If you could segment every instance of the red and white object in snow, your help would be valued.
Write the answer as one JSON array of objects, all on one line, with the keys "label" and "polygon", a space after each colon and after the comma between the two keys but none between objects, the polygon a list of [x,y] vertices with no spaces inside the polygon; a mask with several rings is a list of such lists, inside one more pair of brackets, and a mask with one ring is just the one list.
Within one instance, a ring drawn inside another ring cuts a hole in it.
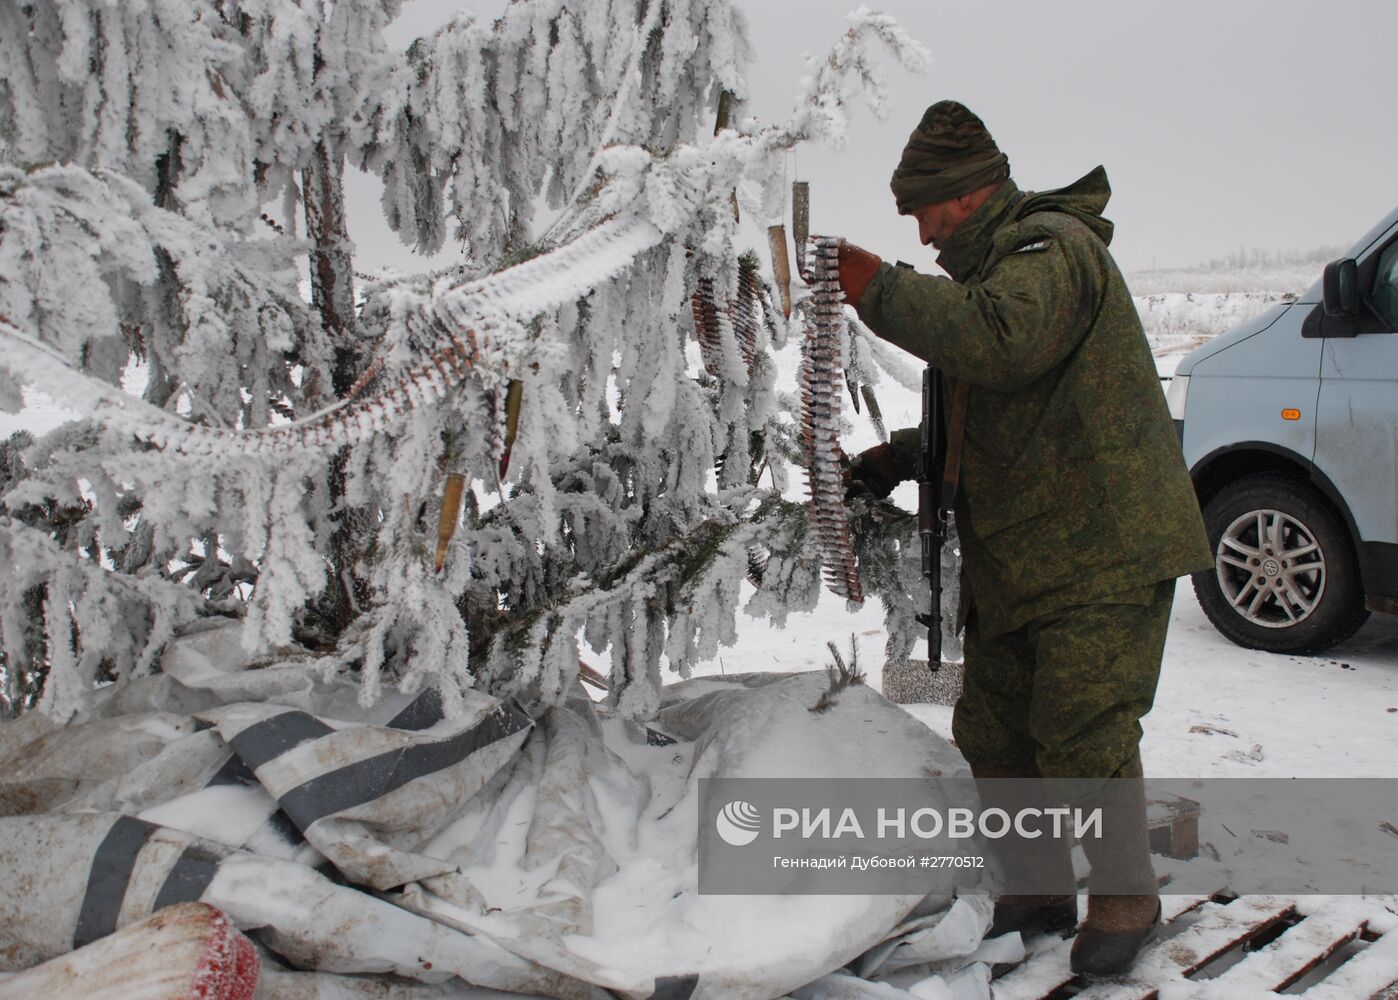
[{"label": "red and white object in snow", "polygon": [[221,910],[200,901],[165,907],[147,918],[74,951],[0,981],[0,1000],[29,1000],[40,997],[83,998],[87,1000],[252,1000],[261,968],[256,949]]}]

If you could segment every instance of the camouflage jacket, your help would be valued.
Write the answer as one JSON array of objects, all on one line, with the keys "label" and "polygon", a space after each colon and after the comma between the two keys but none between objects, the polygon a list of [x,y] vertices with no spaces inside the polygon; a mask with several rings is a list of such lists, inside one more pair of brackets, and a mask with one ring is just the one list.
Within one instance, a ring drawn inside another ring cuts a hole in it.
[{"label": "camouflage jacket", "polygon": [[860,301],[859,316],[876,334],[970,384],[957,512],[965,578],[982,637],[995,636],[1063,607],[1089,603],[1146,601],[1150,584],[1212,566],[1202,519],[1137,312],[1107,247],[1113,225],[1100,216],[1111,191],[1100,167],[1071,186],[1051,193],[1024,193],[1009,180],[948,239],[937,262],[955,279],[921,275],[905,265],[882,265]]}]

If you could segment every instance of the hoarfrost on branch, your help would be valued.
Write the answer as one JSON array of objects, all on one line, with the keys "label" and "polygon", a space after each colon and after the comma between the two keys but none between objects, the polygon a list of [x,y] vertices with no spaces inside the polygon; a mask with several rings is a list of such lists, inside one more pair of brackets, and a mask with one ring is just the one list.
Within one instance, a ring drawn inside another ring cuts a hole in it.
[{"label": "hoarfrost on branch", "polygon": [[[247,647],[359,672],[366,702],[386,683],[439,686],[449,707],[477,682],[551,702],[574,680],[583,641],[611,658],[612,699],[637,715],[655,707],[663,661],[682,671],[732,639],[742,579],[758,584],[748,609],[777,618],[814,603],[820,581],[801,506],[780,499],[795,432],[768,354],[788,333],[755,264],[741,264],[733,204],[764,226],[780,221],[782,157],[799,142],[840,141],[853,96],[882,108],[878,64],[888,53],[915,71],[927,58],[886,16],[860,9],[829,56],[812,61],[789,122],[768,128],[749,120],[707,137],[722,91],[741,101],[750,47],[740,15],[724,0],[523,1],[490,20],[464,14],[398,53],[381,41],[399,0],[56,0],[0,8],[0,405],[15,408],[20,384],[39,387],[81,416],[37,441],[20,434],[0,446],[0,551],[14,571],[0,581],[0,708],[11,714],[36,705],[61,719],[81,712],[96,684],[146,673],[175,630],[204,615],[242,616]],[[437,273],[369,278],[355,272],[341,185],[351,167],[380,177],[388,225],[424,253],[459,242],[464,262]],[[448,472],[467,476],[465,509],[440,574],[432,568],[441,485]],[[903,652],[911,642],[913,582],[895,564],[881,590]],[[717,302],[718,356],[693,365],[694,296]],[[533,214],[541,197],[558,215],[541,233]],[[884,546],[913,548],[905,525]]]}]

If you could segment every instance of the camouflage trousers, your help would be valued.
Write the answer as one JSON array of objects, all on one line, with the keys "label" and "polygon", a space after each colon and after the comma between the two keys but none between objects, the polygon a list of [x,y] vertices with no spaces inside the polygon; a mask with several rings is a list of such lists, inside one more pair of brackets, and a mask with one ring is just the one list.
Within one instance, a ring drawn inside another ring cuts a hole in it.
[{"label": "camouflage trousers", "polygon": [[1123,593],[1113,601],[1072,607],[1041,617],[1016,630],[987,639],[978,636],[974,615],[966,628],[964,689],[954,709],[952,733],[962,754],[977,772],[1076,779],[1107,778],[1136,757],[1142,732],[1139,721],[1153,705],[1175,584],[1173,579]]}]

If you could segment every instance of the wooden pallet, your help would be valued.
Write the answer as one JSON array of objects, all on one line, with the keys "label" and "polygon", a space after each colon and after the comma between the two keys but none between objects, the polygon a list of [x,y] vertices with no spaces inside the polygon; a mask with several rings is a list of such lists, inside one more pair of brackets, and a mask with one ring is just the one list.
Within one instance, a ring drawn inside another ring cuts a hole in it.
[{"label": "wooden pallet", "polygon": [[1089,983],[1070,975],[1068,958],[1071,941],[1054,937],[1031,939],[1026,960],[992,983],[993,1000],[1265,1000],[1276,1000],[1281,989],[1309,1000],[1389,1000],[1398,982],[1398,917],[1375,900],[1357,897],[1232,896],[1222,892],[1207,896],[1162,896],[1162,927],[1143,952],[1130,976],[1117,981]]}]

